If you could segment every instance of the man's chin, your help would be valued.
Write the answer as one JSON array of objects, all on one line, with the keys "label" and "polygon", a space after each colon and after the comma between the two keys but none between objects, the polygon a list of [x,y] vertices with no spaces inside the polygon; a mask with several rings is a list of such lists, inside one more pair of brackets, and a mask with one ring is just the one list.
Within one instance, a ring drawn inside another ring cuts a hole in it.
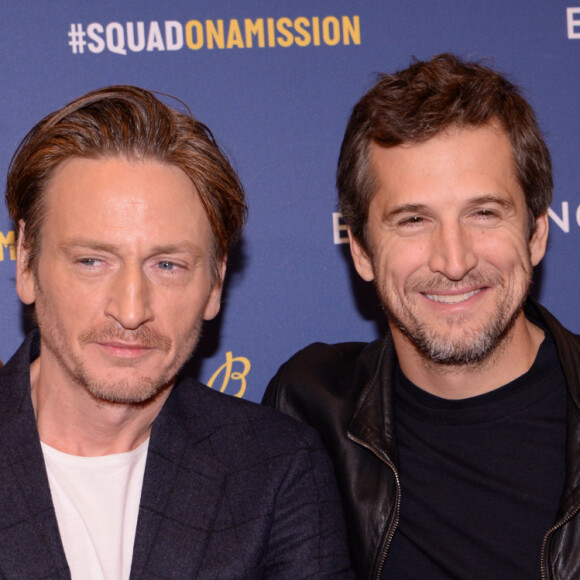
[{"label": "man's chin", "polygon": [[166,388],[162,386],[157,388],[145,390],[134,389],[115,392],[99,389],[88,389],[90,394],[97,402],[114,405],[145,405],[157,399]]},{"label": "man's chin", "polygon": [[487,361],[499,346],[498,344],[487,345],[482,348],[477,348],[467,347],[462,344],[458,345],[454,343],[443,345],[425,345],[415,343],[416,348],[425,359],[431,362],[444,366],[452,367],[469,366],[479,366]]},{"label": "man's chin", "polygon": [[423,327],[411,331],[399,327],[423,357],[427,360],[440,365],[451,367],[468,366],[477,367],[485,364],[492,356],[505,347],[512,331],[517,315],[502,324],[498,323],[483,325],[471,330],[465,328],[450,327],[447,333],[434,333]]},{"label": "man's chin", "polygon": [[114,379],[93,377],[85,375],[77,378],[77,382],[91,395],[94,400],[104,403],[114,404],[137,405],[145,404],[155,399],[162,393],[174,384],[174,378],[135,376],[128,378],[120,376]]},{"label": "man's chin", "polygon": [[441,330],[445,325],[438,324],[437,330],[427,324],[406,324],[391,315],[390,321],[414,347],[421,357],[428,362],[450,367],[467,365],[476,366],[485,363],[504,341],[512,325],[511,323],[500,328],[497,324],[486,325],[479,324],[469,329],[467,320],[463,319],[463,325],[456,321]]}]

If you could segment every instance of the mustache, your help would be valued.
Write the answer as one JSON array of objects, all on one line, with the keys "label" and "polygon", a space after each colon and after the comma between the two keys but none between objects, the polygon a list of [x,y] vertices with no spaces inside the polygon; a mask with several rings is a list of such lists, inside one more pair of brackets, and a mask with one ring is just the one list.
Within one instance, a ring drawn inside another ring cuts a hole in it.
[{"label": "mustache", "polygon": [[140,327],[133,330],[129,330],[115,326],[107,325],[84,332],[79,336],[79,340],[82,344],[86,344],[100,342],[118,341],[131,344],[137,344],[142,347],[156,349],[166,353],[170,350],[172,343],[171,339],[147,326]]},{"label": "mustache", "polygon": [[429,280],[409,280],[406,286],[406,290],[411,292],[432,293],[439,291],[451,291],[461,289],[468,287],[476,287],[497,286],[503,284],[503,277],[498,273],[490,274],[486,274],[476,271],[470,271],[460,280],[451,280],[442,274],[434,274]]}]

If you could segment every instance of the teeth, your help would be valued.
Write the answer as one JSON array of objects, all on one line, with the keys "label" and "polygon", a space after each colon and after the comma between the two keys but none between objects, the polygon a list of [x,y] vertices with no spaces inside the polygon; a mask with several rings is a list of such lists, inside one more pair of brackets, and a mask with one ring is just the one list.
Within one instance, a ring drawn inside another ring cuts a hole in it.
[{"label": "teeth", "polygon": [[454,295],[425,294],[426,297],[432,300],[440,303],[449,304],[455,304],[460,303],[467,300],[472,296],[479,292],[479,290],[475,290],[470,292],[462,294]]}]

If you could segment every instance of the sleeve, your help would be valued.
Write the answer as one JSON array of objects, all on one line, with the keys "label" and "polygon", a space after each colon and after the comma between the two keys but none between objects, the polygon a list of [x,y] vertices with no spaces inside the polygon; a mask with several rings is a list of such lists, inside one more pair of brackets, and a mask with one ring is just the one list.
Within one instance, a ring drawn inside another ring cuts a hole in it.
[{"label": "sleeve", "polygon": [[279,369],[277,373],[270,381],[263,396],[261,404],[272,407],[302,422],[307,422],[304,414],[300,412],[299,408],[289,400],[294,398],[291,393],[292,389],[288,389],[289,381],[286,375],[286,371],[289,363],[287,363]]},{"label": "sleeve", "polygon": [[337,489],[333,468],[317,434],[309,428],[304,428],[303,443],[299,452],[279,459],[286,464],[284,477],[280,479],[268,549],[265,577],[272,580],[321,579],[350,579],[355,577],[350,567],[343,511]]},{"label": "sleeve", "polygon": [[[269,383],[263,396],[262,404],[272,407],[302,422],[319,428],[320,409],[328,409],[328,397],[334,397],[328,390],[336,387],[338,377],[344,369],[343,352],[334,345],[328,345],[321,343],[313,343],[295,355],[280,367],[278,371]],[[348,372],[342,372],[343,379]]]}]

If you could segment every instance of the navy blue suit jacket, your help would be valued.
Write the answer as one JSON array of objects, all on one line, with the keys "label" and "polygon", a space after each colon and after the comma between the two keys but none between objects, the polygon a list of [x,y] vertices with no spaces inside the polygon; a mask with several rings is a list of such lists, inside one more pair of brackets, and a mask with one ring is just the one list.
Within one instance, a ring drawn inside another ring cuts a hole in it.
[{"label": "navy blue suit jacket", "polygon": [[[190,379],[179,379],[152,428],[135,539],[131,578],[182,579],[255,579],[350,578],[342,516],[333,473],[316,435],[308,428],[263,406],[222,395]],[[38,334],[29,337],[0,373],[0,578],[33,580],[70,578],[51,496],[30,395],[29,366],[38,350]]]}]

